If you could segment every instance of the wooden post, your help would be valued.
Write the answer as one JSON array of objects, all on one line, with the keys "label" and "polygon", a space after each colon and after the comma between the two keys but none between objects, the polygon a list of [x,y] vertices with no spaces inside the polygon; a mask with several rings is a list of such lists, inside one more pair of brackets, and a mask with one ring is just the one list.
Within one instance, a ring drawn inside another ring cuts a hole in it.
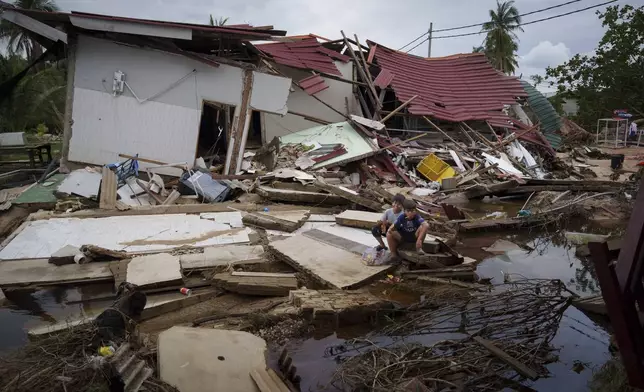
[{"label": "wooden post", "polygon": [[227,160],[224,170],[224,174],[236,174],[238,167],[238,156],[243,155],[243,151],[246,141],[243,134],[247,134],[247,117],[251,112],[250,103],[252,90],[253,78],[252,70],[244,70],[243,78],[241,103],[235,110],[236,117],[233,120],[231,135],[232,143],[229,143],[227,155],[231,157],[230,161]]},{"label": "wooden post", "polygon": [[412,101],[418,97],[418,95],[415,95],[409,99],[402,104],[393,111],[389,113],[386,117],[381,120],[382,124],[383,123],[411,103]]},{"label": "wooden post", "polygon": [[382,108],[381,100],[379,98],[377,94],[375,94],[376,90],[372,80],[372,77],[368,65],[367,61],[365,60],[363,52],[360,43],[356,34],[354,34],[355,41],[359,49],[359,56],[362,62],[367,77],[366,81],[370,89],[374,93],[374,97],[376,101],[376,107],[373,114],[372,119],[377,120],[379,117],[379,112]]},{"label": "wooden post", "polygon": [[67,54],[67,70],[66,91],[65,108],[63,126],[63,136],[61,150],[61,159],[60,161],[61,173],[69,173],[69,168],[67,167],[69,154],[69,145],[72,135],[74,90],[75,67],[77,44],[78,42],[76,34],[72,33],[68,33]]},{"label": "wooden post", "polygon": [[341,29],[341,33],[343,37],[348,50],[356,65],[356,68],[362,79],[363,79],[367,82],[369,86],[368,91],[372,94],[368,94],[371,101],[377,112],[378,106],[377,101],[378,95],[373,85],[369,83],[370,80],[362,67],[360,62],[358,58],[345,35]]}]

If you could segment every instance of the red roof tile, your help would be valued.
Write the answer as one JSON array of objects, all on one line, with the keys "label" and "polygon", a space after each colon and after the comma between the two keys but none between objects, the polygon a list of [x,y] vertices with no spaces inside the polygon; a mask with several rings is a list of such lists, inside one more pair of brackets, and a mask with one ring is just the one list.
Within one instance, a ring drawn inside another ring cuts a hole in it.
[{"label": "red roof tile", "polygon": [[406,101],[415,95],[419,95],[407,108],[411,114],[431,116],[442,120],[456,122],[472,120],[486,120],[496,127],[513,127],[509,117],[501,112],[504,105],[515,103],[517,97],[527,96],[518,79],[501,74],[490,65],[484,54],[462,54],[439,58],[426,58],[410,55],[368,42],[371,47],[375,46],[374,57],[382,71],[388,71],[394,75],[391,84],[399,101]]},{"label": "red roof tile", "polygon": [[381,70],[378,75],[374,80],[374,85],[379,87],[383,89],[389,86],[390,85],[395,75],[391,72],[385,69],[381,69]]},{"label": "red roof tile", "polygon": [[302,69],[312,70],[324,73],[342,76],[340,72],[334,64],[334,60],[348,62],[350,58],[346,56],[324,47],[318,43],[317,39],[312,37],[292,42],[285,42],[255,45],[259,50],[272,57],[276,63]]},{"label": "red roof tile", "polygon": [[313,75],[304,79],[303,79],[298,82],[299,86],[309,95],[313,95],[318,92],[325,90],[329,87],[325,82],[325,80],[319,75]]}]

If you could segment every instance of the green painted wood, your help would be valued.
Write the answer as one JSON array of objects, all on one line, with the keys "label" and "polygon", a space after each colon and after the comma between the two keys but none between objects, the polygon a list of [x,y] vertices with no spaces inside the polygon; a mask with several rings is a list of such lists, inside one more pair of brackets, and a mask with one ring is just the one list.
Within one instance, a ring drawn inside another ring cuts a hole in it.
[{"label": "green painted wood", "polygon": [[22,193],[19,197],[12,201],[12,205],[43,204],[51,203],[56,204],[57,199],[54,193],[60,184],[65,178],[66,174],[55,174],[46,180],[41,184],[36,185]]}]

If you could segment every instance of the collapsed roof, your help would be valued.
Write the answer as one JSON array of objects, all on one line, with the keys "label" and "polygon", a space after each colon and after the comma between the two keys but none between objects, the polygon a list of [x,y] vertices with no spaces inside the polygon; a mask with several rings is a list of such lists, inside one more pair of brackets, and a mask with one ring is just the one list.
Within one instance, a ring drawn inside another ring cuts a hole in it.
[{"label": "collapsed roof", "polygon": [[248,41],[268,40],[275,36],[286,36],[286,31],[275,30],[270,26],[253,27],[248,25],[217,26],[161,21],[76,12],[52,12],[13,8],[0,5],[3,10],[2,18],[7,19],[53,41],[66,40],[59,37],[66,31],[74,30],[85,34],[98,36],[139,45],[144,45],[185,54],[198,54],[203,60],[207,60],[207,56],[215,56],[240,61],[256,60],[257,52]]},{"label": "collapsed roof", "polygon": [[514,128],[512,121],[502,110],[504,106],[516,103],[517,98],[528,96],[517,78],[502,74],[491,66],[484,54],[474,53],[435,58],[424,58],[389,49],[373,42],[367,41],[370,47],[369,59],[377,64],[391,82],[392,87],[399,101],[406,101],[414,96],[419,95],[407,107],[409,113],[416,115],[424,115],[451,122],[478,120],[489,122],[491,126]]},{"label": "collapsed roof", "polygon": [[340,76],[343,76],[333,62],[336,60],[347,63],[350,58],[337,52],[322,46],[314,36],[308,36],[302,40],[297,37],[286,37],[297,39],[295,42],[284,42],[255,45],[263,53],[270,56],[276,63],[296,68],[315,71],[322,73]]}]

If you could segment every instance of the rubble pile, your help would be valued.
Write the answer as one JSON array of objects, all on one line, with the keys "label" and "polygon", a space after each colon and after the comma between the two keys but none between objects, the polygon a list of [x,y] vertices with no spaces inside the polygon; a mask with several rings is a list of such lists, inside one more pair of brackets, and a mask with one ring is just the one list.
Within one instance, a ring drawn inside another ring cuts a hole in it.
[{"label": "rubble pile", "polygon": [[[552,338],[571,299],[560,280],[518,281],[505,285],[478,274],[477,262],[456,246],[472,232],[517,232],[564,226],[574,218],[599,224],[625,223],[635,198],[641,156],[593,146],[588,132],[551,110],[536,110],[537,90],[492,68],[484,54],[464,54],[428,60],[342,34],[342,40],[320,40],[314,35],[290,37],[271,27],[182,25],[176,32],[193,38],[149,37],[151,21],[132,19],[122,25],[146,27],[122,32],[106,17],[100,34],[86,35],[96,23],[84,23],[81,32],[66,21],[93,17],[60,13],[50,19],[45,12],[33,14],[38,26],[62,35],[65,28],[79,36],[79,59],[95,56],[91,64],[119,64],[119,69],[102,68],[99,80],[82,60],[77,65],[87,83],[103,84],[102,91],[75,89],[74,120],[65,126],[60,167],[54,159],[25,178],[23,173],[0,173],[0,295],[8,303],[25,290],[105,284],[113,289],[103,295],[79,289],[80,301],[99,315],[73,314],[71,318],[29,328],[27,334],[40,342],[27,345],[15,362],[0,361],[0,390],[103,390],[111,368],[130,386],[126,390],[198,391],[217,385],[229,391],[299,390],[300,377],[292,358],[284,353],[275,372],[264,360],[267,341],[287,342],[290,335],[362,325],[377,330],[331,351],[344,359],[334,380],[354,390],[498,390],[549,375],[545,365],[553,360]],[[139,85],[131,62],[139,56],[152,64],[166,60],[169,72],[150,72],[148,84],[168,87],[141,101],[128,84]],[[413,288],[414,304],[404,304],[387,296],[397,287]],[[84,108],[83,90],[113,104]],[[454,337],[411,344],[401,339],[447,333]],[[144,300],[122,302],[124,286],[144,296]],[[118,333],[103,337],[105,318],[116,322]],[[258,331],[251,319],[271,320]],[[158,80],[164,75],[187,75],[178,80]],[[181,84],[184,93],[162,97]],[[507,242],[484,248],[492,255]],[[115,124],[94,119],[129,119]],[[37,147],[20,146],[32,156]],[[148,356],[158,354],[159,369]],[[113,84],[102,78],[114,73]],[[431,285],[450,289],[423,290]],[[191,102],[174,103],[187,95]],[[111,41],[101,39],[107,30]]]}]

